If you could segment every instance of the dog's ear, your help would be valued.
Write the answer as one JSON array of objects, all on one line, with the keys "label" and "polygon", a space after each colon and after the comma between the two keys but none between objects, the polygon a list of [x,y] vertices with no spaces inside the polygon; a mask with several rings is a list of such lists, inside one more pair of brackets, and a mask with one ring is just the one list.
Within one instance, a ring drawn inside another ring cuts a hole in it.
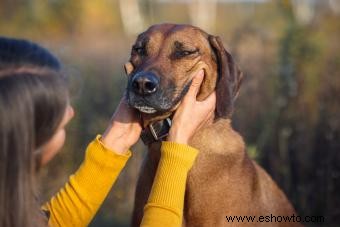
[{"label": "dog's ear", "polygon": [[124,67],[126,75],[129,75],[134,69],[134,67],[131,62],[126,62],[128,63],[125,63]]},{"label": "dog's ear", "polygon": [[228,118],[232,116],[234,102],[238,94],[240,86],[242,81],[243,75],[234,61],[230,53],[226,51],[220,38],[215,36],[209,35],[208,39],[213,50],[216,56],[217,65],[218,71],[218,77],[216,83],[216,118]]}]

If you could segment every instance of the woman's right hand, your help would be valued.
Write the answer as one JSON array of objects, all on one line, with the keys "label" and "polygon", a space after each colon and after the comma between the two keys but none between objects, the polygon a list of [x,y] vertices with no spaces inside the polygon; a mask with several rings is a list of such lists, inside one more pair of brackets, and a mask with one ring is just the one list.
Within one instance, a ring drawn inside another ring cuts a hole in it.
[{"label": "woman's right hand", "polygon": [[132,108],[128,105],[125,95],[121,100],[114,114],[108,127],[104,133],[101,139],[105,146],[114,151],[120,154],[126,153],[130,148],[133,145],[137,142],[140,136],[142,129],[142,125],[141,127],[140,121],[137,110]]},{"label": "woman's right hand", "polygon": [[176,112],[172,120],[172,125],[168,136],[166,140],[184,144],[187,144],[196,131],[205,123],[212,118],[214,113],[216,102],[216,93],[214,92],[207,98],[202,101],[197,101],[196,98],[203,80],[204,76],[204,71],[200,70],[194,77],[191,84],[189,90],[183,99]]}]

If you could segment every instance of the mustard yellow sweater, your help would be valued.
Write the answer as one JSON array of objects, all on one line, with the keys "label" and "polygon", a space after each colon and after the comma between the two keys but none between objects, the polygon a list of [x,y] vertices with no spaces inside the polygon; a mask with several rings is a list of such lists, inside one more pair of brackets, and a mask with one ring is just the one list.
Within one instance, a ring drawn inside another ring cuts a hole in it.
[{"label": "mustard yellow sweater", "polygon": [[[118,154],[102,145],[98,135],[95,140],[88,145],[86,152],[85,159],[75,174],[70,176],[69,180],[66,184],[50,201],[43,205],[42,209],[50,213],[49,226],[66,226],[79,227],[88,225],[98,210],[127,161],[131,155],[130,151],[124,155]],[[141,226],[165,226],[163,227],[181,226],[185,187],[187,174],[193,163],[198,153],[196,149],[188,146],[171,142],[163,142],[161,148],[161,157],[149,199],[144,209],[144,214]]]}]

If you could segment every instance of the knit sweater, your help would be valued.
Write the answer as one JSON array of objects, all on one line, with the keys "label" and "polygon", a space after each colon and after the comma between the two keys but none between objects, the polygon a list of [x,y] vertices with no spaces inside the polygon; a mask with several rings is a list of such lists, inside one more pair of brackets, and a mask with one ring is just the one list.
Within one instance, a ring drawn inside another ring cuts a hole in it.
[{"label": "knit sweater", "polygon": [[[85,159],[75,174],[71,175],[68,182],[64,186],[50,201],[43,205],[42,209],[50,213],[49,222],[49,226],[74,226],[79,227],[88,225],[98,210],[128,160],[131,156],[131,150],[123,155],[117,153],[107,148],[100,140],[100,135],[95,140],[90,143],[86,150]],[[144,209],[144,214],[141,226],[146,226],[150,227],[155,226],[181,226],[184,201],[184,196],[187,174],[193,163],[197,155],[198,151],[191,147],[185,145],[172,142],[162,142],[161,151],[161,157],[148,201]]]}]

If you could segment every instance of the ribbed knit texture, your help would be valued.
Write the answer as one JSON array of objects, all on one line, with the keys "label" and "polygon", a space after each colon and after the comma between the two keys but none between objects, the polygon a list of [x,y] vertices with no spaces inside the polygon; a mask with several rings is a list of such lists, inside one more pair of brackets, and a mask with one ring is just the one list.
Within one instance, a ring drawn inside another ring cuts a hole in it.
[{"label": "ribbed knit texture", "polygon": [[[48,202],[41,208],[50,212],[49,226],[76,227],[87,226],[95,215],[127,161],[132,154],[129,150],[126,155],[120,155],[105,147],[100,140],[100,135],[88,146],[86,151],[85,160],[75,174],[71,176],[69,180],[61,190]],[[197,150],[188,146],[169,142],[163,142],[161,150],[161,159],[159,164],[149,200],[145,208],[143,220],[141,225],[151,227],[170,227],[181,226],[185,187],[187,174],[193,163],[197,154]]]},{"label": "ribbed knit texture", "polygon": [[161,226],[174,227],[182,225],[182,221],[186,180],[188,172],[192,166],[197,155],[198,151],[195,149],[186,145],[174,143],[175,142],[163,142],[161,148],[161,156],[148,202],[144,209],[144,214],[141,226]]},{"label": "ribbed knit texture", "polygon": [[127,161],[131,155],[130,150],[124,156],[114,152],[103,145],[100,140],[100,136],[97,136],[95,140],[88,146],[84,161],[75,174],[70,176],[69,180],[61,190],[48,202],[41,208],[44,210],[48,210],[50,213],[49,226],[75,226],[80,227],[88,225],[98,210]]}]

